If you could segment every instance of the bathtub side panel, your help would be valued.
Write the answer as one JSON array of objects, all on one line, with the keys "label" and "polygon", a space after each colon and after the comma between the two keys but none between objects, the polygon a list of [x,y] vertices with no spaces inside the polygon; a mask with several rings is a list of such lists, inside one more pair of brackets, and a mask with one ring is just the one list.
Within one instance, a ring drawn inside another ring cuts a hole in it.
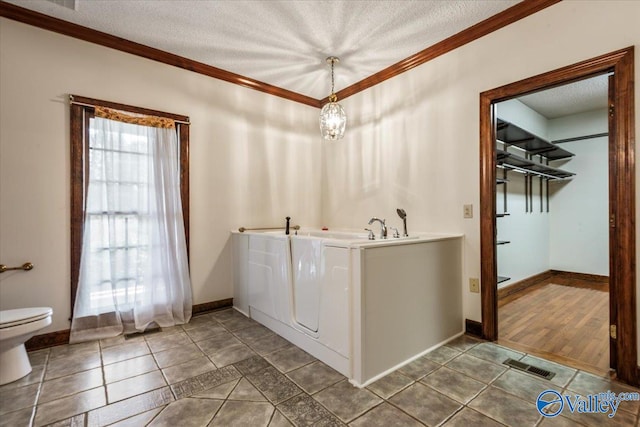
[{"label": "bathtub side panel", "polygon": [[389,247],[378,247],[364,250],[362,299],[363,321],[363,381],[370,379],[424,352],[430,348],[460,333],[462,321],[461,269],[462,265],[461,238]]}]

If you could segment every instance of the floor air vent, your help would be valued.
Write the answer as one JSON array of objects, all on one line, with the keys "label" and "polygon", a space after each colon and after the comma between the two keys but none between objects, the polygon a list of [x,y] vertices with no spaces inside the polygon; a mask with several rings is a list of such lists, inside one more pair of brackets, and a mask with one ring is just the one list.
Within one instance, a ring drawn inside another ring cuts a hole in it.
[{"label": "floor air vent", "polygon": [[502,363],[514,368],[531,374],[548,380],[552,379],[555,375],[555,373],[535,366],[512,359],[509,358]]}]

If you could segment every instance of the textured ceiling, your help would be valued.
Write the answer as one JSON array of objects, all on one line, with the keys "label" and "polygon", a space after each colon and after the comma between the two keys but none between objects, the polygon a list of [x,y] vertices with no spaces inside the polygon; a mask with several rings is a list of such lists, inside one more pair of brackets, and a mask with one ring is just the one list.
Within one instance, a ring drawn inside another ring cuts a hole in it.
[{"label": "textured ceiling", "polygon": [[607,107],[608,97],[608,75],[603,75],[542,91],[518,98],[522,102],[548,119],[552,119],[569,115],[605,108]]},{"label": "textured ceiling", "polygon": [[[342,60],[336,67],[336,91],[343,89],[514,5],[519,0],[418,0],[329,0],[263,0],[257,1],[223,0],[4,0],[16,5],[184,57],[317,99],[325,98],[330,93],[330,70],[325,61],[326,56],[338,56]],[[606,107],[607,78],[595,78],[526,96],[519,99],[548,119]]]},{"label": "textured ceiling", "polygon": [[336,69],[336,90],[340,90],[506,9],[519,2],[511,0],[421,1],[342,1],[288,0],[284,1],[134,0],[75,0],[75,10],[73,0],[8,0],[9,3],[175,54],[318,99],[326,97],[330,91],[330,70],[325,61],[326,56],[338,56],[341,60]]}]

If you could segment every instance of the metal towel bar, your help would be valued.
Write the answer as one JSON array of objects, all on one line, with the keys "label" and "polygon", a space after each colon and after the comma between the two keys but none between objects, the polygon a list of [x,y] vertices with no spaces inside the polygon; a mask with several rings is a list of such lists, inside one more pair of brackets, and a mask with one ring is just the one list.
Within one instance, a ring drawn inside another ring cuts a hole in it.
[{"label": "metal towel bar", "polygon": [[33,269],[34,265],[30,262],[25,262],[22,266],[14,267],[8,267],[4,264],[0,264],[0,273],[2,273],[6,271],[17,270],[21,270],[28,271]]},{"label": "metal towel bar", "polygon": [[[283,230],[286,228],[284,227],[263,227],[253,228],[241,227],[237,230],[240,232],[259,230]],[[290,227],[290,229],[296,230],[300,230],[300,225],[295,225]]]}]

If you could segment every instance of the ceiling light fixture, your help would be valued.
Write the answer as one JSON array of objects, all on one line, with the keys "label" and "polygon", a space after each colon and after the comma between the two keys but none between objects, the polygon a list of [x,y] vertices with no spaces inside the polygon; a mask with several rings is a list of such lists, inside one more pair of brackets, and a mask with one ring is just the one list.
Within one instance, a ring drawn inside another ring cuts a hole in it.
[{"label": "ceiling light fixture", "polygon": [[345,112],[341,105],[337,103],[337,97],[334,91],[334,64],[339,62],[339,58],[331,56],[331,57],[326,58],[326,62],[331,65],[331,92],[328,103],[324,105],[321,111],[319,120],[322,137],[326,140],[335,140],[343,138],[346,125],[347,117]]}]

